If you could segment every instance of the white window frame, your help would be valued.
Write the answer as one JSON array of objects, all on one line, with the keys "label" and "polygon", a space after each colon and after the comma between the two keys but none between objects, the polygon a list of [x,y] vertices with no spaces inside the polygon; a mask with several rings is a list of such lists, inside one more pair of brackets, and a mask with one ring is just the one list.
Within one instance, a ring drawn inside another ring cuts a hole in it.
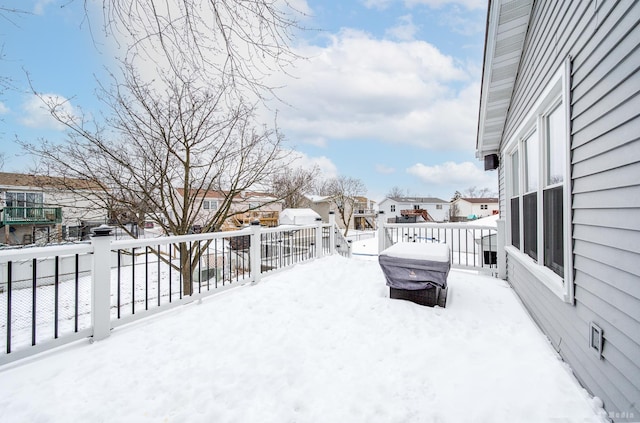
[{"label": "white window frame", "polygon": [[203,200],[202,204],[202,208],[208,212],[213,212],[217,211],[218,207],[218,202],[215,200]]},{"label": "white window frame", "polygon": [[[520,175],[518,188],[520,219],[520,250],[511,244],[512,237],[510,224],[505,225],[507,245],[505,249],[508,255],[527,269],[552,292],[565,302],[574,304],[573,254],[572,247],[571,197],[570,192],[571,180],[570,88],[571,58],[568,57],[542,93],[514,134],[508,141],[502,151],[505,168],[505,192],[509,201],[506,201],[506,217],[511,218],[511,200],[513,191],[512,180],[513,175],[512,170],[511,156],[517,149],[518,153]],[[547,167],[546,152],[546,125],[545,120],[548,114],[556,108],[561,102],[565,115],[565,135],[567,141],[565,145],[565,171],[563,187],[564,262],[564,277],[559,276],[544,265],[544,220],[543,197],[545,189]],[[532,133],[537,128],[539,154],[538,159],[537,218],[537,260],[534,260],[524,252],[523,198],[526,193],[524,172],[526,172],[523,141]]]}]

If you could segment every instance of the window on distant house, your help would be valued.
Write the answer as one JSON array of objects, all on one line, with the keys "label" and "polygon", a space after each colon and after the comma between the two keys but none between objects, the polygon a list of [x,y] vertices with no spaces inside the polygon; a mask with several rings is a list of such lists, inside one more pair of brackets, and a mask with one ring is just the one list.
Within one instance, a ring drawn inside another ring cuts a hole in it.
[{"label": "window on distant house", "polygon": [[488,210],[488,205],[484,204],[481,204],[480,207],[481,210]]},{"label": "window on distant house", "polygon": [[390,211],[393,212],[397,211],[396,210],[396,206],[395,205],[391,205],[390,207]]},{"label": "window on distant house", "polygon": [[418,210],[421,209],[420,205],[415,205],[413,206],[414,210]]},{"label": "window on distant house", "polygon": [[44,202],[43,193],[21,192],[7,192],[5,199],[7,207],[42,207]]},{"label": "window on distant house", "polygon": [[212,211],[216,211],[218,207],[218,205],[217,201],[213,200],[204,200],[202,204],[204,210]]},{"label": "window on distant house", "polygon": [[[565,267],[565,257],[569,256],[571,245],[567,230],[570,226],[566,213],[570,205],[569,191],[565,183],[569,178],[567,160],[567,152],[569,148],[568,111],[566,88],[568,70],[564,68],[554,78],[532,110],[515,137],[510,141],[506,150],[506,170],[507,187],[510,244],[522,253],[530,257],[538,267],[548,269],[563,280],[562,285],[564,289],[560,292],[568,302],[572,297],[572,286],[564,281],[572,277],[570,270]],[[539,280],[554,282],[551,273],[543,273]]]},{"label": "window on distant house", "polygon": [[436,209],[441,210],[443,208],[442,204],[437,204],[436,207]]}]

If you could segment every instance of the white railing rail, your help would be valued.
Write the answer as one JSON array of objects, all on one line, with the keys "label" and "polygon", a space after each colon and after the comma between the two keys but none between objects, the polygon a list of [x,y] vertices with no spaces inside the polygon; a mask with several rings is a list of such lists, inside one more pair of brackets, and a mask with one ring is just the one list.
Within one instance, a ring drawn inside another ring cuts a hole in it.
[{"label": "white railing rail", "polygon": [[448,245],[451,252],[452,268],[475,270],[491,274],[503,278],[505,273],[504,262],[504,224],[499,220],[497,225],[466,223],[415,223],[407,224],[386,223],[384,213],[380,212],[378,226],[378,253],[398,242],[424,242],[443,243]]},{"label": "white railing rail", "polygon": [[280,270],[297,263],[336,253],[347,254],[336,249],[334,221],[327,224],[318,221],[312,225],[265,228],[256,225],[236,231],[138,239],[114,240],[109,227],[98,227],[90,242],[43,247],[0,250],[0,347],[0,365],[87,337],[98,340],[108,337],[112,329],[129,322],[218,292],[229,287],[257,283],[263,274]]}]

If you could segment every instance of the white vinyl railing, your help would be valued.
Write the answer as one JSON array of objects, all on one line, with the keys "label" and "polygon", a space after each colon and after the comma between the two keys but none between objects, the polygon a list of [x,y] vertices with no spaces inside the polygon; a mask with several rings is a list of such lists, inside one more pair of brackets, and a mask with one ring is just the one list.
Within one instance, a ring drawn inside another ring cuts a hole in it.
[{"label": "white vinyl railing", "polygon": [[495,225],[485,225],[469,223],[433,223],[427,222],[406,224],[384,223],[384,216],[381,212],[378,223],[378,251],[380,252],[394,244],[400,242],[429,243],[440,243],[447,244],[451,252],[452,268],[475,270],[499,276],[503,275],[504,255],[504,249],[502,225],[500,221]]},{"label": "white vinyl railing", "polygon": [[0,346],[0,365],[83,338],[91,337],[96,340],[108,337],[111,329],[140,318],[213,294],[229,287],[258,282],[262,275],[302,262],[333,253],[349,254],[336,243],[336,229],[333,223],[318,222],[311,225],[262,228],[258,225],[235,231],[140,239],[114,240],[110,228],[100,227],[89,242],[43,247],[0,250]]}]

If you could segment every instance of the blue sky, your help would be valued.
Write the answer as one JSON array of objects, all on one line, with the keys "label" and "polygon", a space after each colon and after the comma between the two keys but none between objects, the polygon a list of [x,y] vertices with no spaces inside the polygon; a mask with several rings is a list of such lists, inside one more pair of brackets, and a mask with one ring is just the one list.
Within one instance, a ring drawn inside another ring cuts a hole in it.
[{"label": "blue sky", "polygon": [[[299,33],[293,48],[309,59],[298,64],[292,72],[296,79],[275,75],[273,81],[284,86],[278,94],[288,103],[274,102],[268,106],[278,112],[278,123],[290,146],[298,151],[301,165],[318,165],[325,177],[345,175],[361,179],[367,187],[369,198],[380,201],[392,186],[399,186],[413,195],[450,198],[456,190],[462,191],[473,186],[497,190],[496,172],[484,172],[474,155],[486,11],[486,0],[294,0],[295,5],[310,15],[300,22],[311,30]],[[37,92],[69,99],[69,107],[99,114],[101,107],[95,96],[97,81],[106,79],[105,67],[111,63],[109,51],[97,25],[91,28],[85,18],[82,0],[0,0],[0,6],[26,9],[30,14],[3,14],[0,18],[0,76],[10,77],[14,87],[0,93],[0,147],[6,156],[3,171],[28,171],[32,162],[13,141],[17,137],[29,141],[41,137],[55,140],[64,138],[63,132],[48,119],[30,93],[26,73]]]}]

